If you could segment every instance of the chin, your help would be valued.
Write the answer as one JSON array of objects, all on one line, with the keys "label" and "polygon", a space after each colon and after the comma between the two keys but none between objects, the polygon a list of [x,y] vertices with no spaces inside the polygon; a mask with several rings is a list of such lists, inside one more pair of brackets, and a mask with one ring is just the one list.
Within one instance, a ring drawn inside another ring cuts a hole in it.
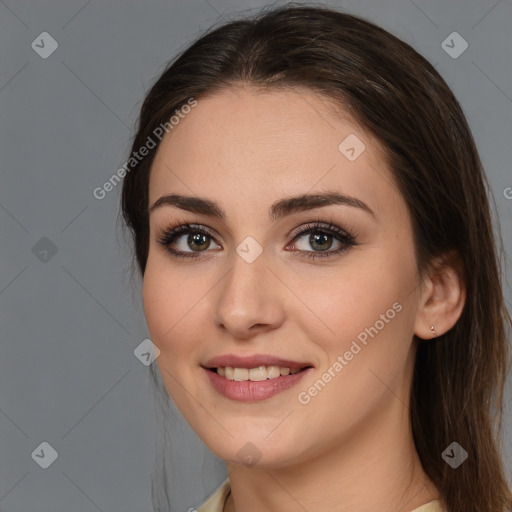
[{"label": "chin", "polygon": [[285,467],[294,462],[300,454],[297,451],[297,443],[291,442],[291,437],[275,437],[271,440],[264,437],[267,434],[260,432],[257,434],[246,431],[240,431],[240,435],[233,433],[233,438],[226,439],[226,443],[220,444],[218,438],[212,442],[205,443],[212,452],[218,457],[228,463],[240,464],[249,468],[274,469]]}]

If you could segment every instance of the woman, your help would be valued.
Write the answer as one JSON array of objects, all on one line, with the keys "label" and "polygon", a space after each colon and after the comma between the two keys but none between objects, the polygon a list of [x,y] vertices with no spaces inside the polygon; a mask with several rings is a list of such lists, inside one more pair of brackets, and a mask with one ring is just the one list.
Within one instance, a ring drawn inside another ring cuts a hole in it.
[{"label": "woman", "polygon": [[508,362],[504,323],[511,322],[504,305],[483,171],[474,141],[458,102],[436,70],[407,44],[367,21],[321,7],[286,6],[213,29],[175,59],[146,96],[132,149],[139,157],[123,182],[122,211],[134,237],[136,261],[142,277],[144,310],[151,338],[160,351],[157,363],[166,390],[191,427],[215,455],[226,461],[229,478],[199,511],[332,511],[501,512],[511,509],[512,497],[505,478],[498,440],[504,378]]}]

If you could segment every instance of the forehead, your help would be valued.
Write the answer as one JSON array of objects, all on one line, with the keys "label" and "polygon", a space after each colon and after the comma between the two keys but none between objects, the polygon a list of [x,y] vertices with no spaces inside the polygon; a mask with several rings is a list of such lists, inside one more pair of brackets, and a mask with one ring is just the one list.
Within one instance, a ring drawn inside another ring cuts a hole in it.
[{"label": "forehead", "polygon": [[353,120],[339,105],[309,89],[263,91],[250,88],[240,88],[222,91],[198,101],[197,105],[163,138],[152,165],[149,191],[151,205],[161,194],[173,192],[211,196],[227,205],[231,196],[244,204],[256,206],[263,198],[273,199],[322,189],[337,190],[347,194],[364,196],[365,200],[374,204],[395,200],[398,193],[394,185],[380,145],[368,131]]}]

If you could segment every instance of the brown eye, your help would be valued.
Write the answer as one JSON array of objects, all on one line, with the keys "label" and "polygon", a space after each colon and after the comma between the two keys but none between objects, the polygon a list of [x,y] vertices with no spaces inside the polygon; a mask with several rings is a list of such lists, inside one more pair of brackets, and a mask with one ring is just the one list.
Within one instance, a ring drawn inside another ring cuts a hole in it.
[{"label": "brown eye", "polygon": [[197,257],[198,253],[205,252],[211,245],[213,238],[205,228],[188,224],[181,224],[176,227],[159,232],[156,237],[156,241],[165,248],[165,249],[171,256],[176,257],[190,258]]},{"label": "brown eye", "polygon": [[[343,230],[336,225],[331,223],[327,224],[319,222],[308,225],[295,235],[293,240],[295,248],[305,256],[312,259],[319,257],[323,258],[342,253],[357,244],[354,236]],[[335,242],[338,244],[337,248],[330,250]],[[300,241],[303,237],[306,241]],[[307,234],[309,236],[306,240]]]},{"label": "brown eye", "polygon": [[187,238],[187,242],[188,247],[192,248],[195,246],[199,251],[203,251],[209,247],[211,238],[203,233],[198,233],[194,234],[189,234]]}]

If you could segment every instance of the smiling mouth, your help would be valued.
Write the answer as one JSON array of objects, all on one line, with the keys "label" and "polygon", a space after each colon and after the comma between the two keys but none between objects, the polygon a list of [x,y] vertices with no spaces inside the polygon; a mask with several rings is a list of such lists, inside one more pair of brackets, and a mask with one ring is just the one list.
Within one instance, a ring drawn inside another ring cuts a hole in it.
[{"label": "smiling mouth", "polygon": [[311,366],[307,366],[300,368],[291,369],[288,367],[284,367],[273,365],[266,366],[261,365],[253,368],[226,367],[206,368],[209,370],[228,380],[235,381],[248,381],[259,382],[295,374],[306,370],[313,367]]}]

